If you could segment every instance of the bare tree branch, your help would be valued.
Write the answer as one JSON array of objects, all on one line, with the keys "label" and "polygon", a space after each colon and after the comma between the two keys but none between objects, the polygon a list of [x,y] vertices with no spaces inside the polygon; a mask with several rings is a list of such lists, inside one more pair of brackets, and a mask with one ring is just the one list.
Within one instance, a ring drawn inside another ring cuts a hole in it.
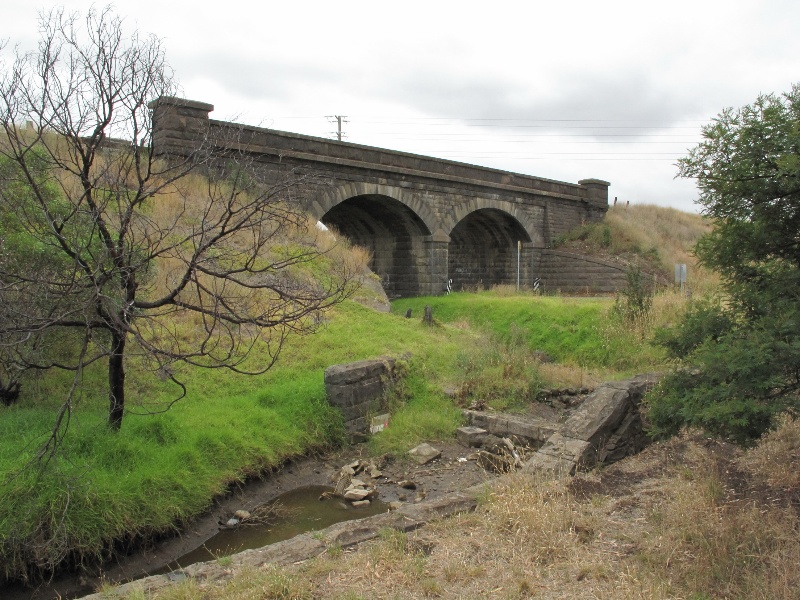
[{"label": "bare tree branch", "polygon": [[[187,394],[171,367],[176,363],[260,373],[273,366],[288,335],[314,332],[321,322],[320,314],[352,293],[352,268],[340,254],[324,251],[293,193],[319,184],[312,175],[287,171],[281,179],[268,178],[246,151],[221,150],[207,132],[199,132],[198,148],[184,158],[157,159],[152,151],[154,108],[177,89],[159,39],[134,33],[126,36],[121,19],[109,8],[90,10],[84,20],[58,9],[42,15],[39,51],[16,55],[0,77],[0,345],[0,378],[11,369],[64,367],[78,373],[90,363],[105,359],[109,370],[109,426],[119,429],[128,406],[124,386],[126,362],[135,355]],[[70,390],[42,457],[56,450],[73,408]],[[246,361],[253,348],[266,349],[266,357],[258,363]],[[186,324],[191,313],[200,317],[200,328],[190,332]],[[147,407],[153,412],[169,407]]]}]

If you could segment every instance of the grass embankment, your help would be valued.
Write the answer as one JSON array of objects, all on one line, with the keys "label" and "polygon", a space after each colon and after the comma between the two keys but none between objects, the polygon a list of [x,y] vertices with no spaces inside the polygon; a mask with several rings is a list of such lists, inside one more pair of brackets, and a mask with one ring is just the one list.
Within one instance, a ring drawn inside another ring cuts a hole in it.
[{"label": "grass embankment", "polygon": [[[474,337],[470,332],[424,328],[417,322],[378,313],[348,302],[331,314],[329,324],[316,335],[290,340],[278,366],[263,376],[247,377],[224,371],[193,369],[182,373],[189,386],[189,395],[163,414],[130,415],[119,434],[107,429],[102,368],[86,371],[81,397],[59,452],[45,469],[32,460],[51,427],[60,399],[57,373],[40,380],[37,398],[24,397],[18,405],[3,410],[0,420],[0,469],[4,502],[0,506],[0,563],[7,574],[19,573],[25,563],[47,567],[69,550],[76,561],[107,553],[115,540],[129,539],[168,529],[207,507],[214,496],[224,491],[230,484],[279,465],[287,458],[337,443],[342,433],[338,414],[324,400],[323,369],[329,365],[383,355],[414,354],[414,375],[408,379],[412,406],[418,403],[438,415],[418,424],[410,435],[436,437],[452,431],[458,415],[442,397],[429,391],[436,373],[446,371],[449,358]],[[176,391],[155,383],[131,361],[129,377],[132,412],[164,407]]]},{"label": "grass embankment", "polygon": [[[453,324],[465,323],[489,331],[509,347],[521,347],[528,352],[541,352],[560,365],[570,367],[588,377],[614,377],[653,367],[661,361],[662,357],[659,351],[645,343],[639,330],[615,322],[609,312],[614,300],[607,298],[582,298],[540,297],[528,294],[509,294],[503,291],[489,291],[473,294],[455,294],[446,296],[399,299],[393,303],[393,312],[403,313],[410,308],[413,314],[421,315],[426,305],[431,307],[436,320]],[[637,348],[637,352],[631,352],[632,345]]]}]

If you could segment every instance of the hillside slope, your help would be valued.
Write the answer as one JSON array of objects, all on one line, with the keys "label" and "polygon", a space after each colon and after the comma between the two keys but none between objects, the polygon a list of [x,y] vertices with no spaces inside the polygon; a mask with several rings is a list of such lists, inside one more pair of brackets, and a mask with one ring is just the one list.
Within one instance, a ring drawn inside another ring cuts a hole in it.
[{"label": "hillside slope", "polygon": [[673,208],[644,204],[627,206],[620,205],[609,209],[603,221],[582,226],[555,240],[554,247],[558,249],[606,259],[611,258],[630,264],[639,264],[645,272],[657,274],[666,281],[674,280],[674,264],[686,264],[696,291],[704,291],[716,285],[716,277],[711,273],[699,267],[692,250],[701,236],[711,231],[712,227],[708,220],[698,214],[685,212]]}]

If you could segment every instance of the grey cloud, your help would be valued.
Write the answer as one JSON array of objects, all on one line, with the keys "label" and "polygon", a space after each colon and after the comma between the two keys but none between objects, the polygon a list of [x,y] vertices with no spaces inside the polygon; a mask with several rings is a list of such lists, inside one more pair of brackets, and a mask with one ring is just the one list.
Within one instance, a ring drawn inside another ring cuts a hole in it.
[{"label": "grey cloud", "polygon": [[535,75],[531,75],[529,81],[507,81],[479,76],[472,80],[450,79],[433,74],[406,79],[400,87],[405,101],[427,112],[443,116],[468,118],[536,120],[581,119],[620,120],[635,120],[655,130],[681,119],[695,116],[702,107],[692,96],[682,96],[656,85],[647,74],[628,74],[587,76],[582,74],[563,76],[545,88],[537,86]]}]

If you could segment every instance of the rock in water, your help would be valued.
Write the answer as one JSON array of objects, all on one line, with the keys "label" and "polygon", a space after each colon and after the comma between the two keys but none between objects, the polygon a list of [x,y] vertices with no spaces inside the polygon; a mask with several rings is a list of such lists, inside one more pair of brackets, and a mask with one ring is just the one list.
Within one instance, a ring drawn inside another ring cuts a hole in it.
[{"label": "rock in water", "polygon": [[349,489],[345,492],[343,497],[347,500],[354,501],[358,501],[366,499],[367,497],[371,495],[371,491],[364,489]]}]

